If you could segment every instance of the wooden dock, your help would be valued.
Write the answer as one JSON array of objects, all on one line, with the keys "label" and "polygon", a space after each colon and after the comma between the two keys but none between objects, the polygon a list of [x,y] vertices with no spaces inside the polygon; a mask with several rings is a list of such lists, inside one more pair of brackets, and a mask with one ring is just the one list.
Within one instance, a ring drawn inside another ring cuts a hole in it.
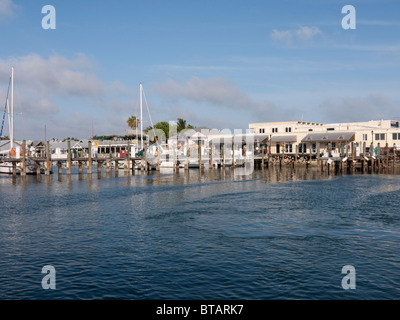
[{"label": "wooden dock", "polygon": [[[245,159],[245,163],[240,164],[236,163],[234,155],[226,156],[223,148],[221,153],[215,154],[211,151],[205,156],[200,153],[196,156],[198,163],[196,167],[200,169],[218,167],[223,168],[228,167],[233,168],[245,165],[249,161],[253,162],[255,168],[263,168],[273,166],[279,166],[294,167],[298,166],[313,167],[320,167],[322,172],[341,172],[354,170],[357,168],[361,170],[370,169],[393,169],[399,165],[400,155],[399,151],[386,147],[381,149],[378,144],[379,156],[371,156],[367,153],[356,155],[343,148],[338,156],[333,156],[330,152],[328,156],[323,157],[321,153],[299,153],[277,154],[267,154],[263,149],[252,156]],[[136,168],[135,164],[138,160],[140,163],[139,167],[141,171],[148,171],[153,169],[160,170],[160,160],[152,167],[147,160],[146,154],[147,148],[145,147],[144,157],[131,156],[128,148],[125,157],[117,157],[110,154],[93,157],[91,150],[91,143],[89,143],[87,154],[73,156],[69,140],[66,157],[58,158],[50,154],[50,149],[49,142],[47,142],[44,155],[38,156],[28,156],[26,150],[26,142],[23,140],[21,157],[14,157],[0,158],[0,162],[7,162],[12,164],[12,175],[20,174],[22,176],[27,175],[26,168],[27,163],[35,162],[37,166],[35,174],[39,175],[42,174],[49,175],[53,173],[53,166],[57,167],[58,175],[62,175],[64,166],[67,175],[71,175],[71,169],[73,165],[78,166],[79,174],[82,174],[85,168],[88,175],[92,174],[95,165],[99,174],[104,166],[107,173],[113,171],[118,172],[120,168],[119,164],[124,162],[123,171],[128,174],[131,171],[134,175]],[[178,170],[180,164],[184,164],[184,169],[189,170],[189,156],[174,156],[172,160],[174,172]]]},{"label": "wooden dock", "polygon": [[[89,150],[86,156],[81,156],[73,157],[71,150],[70,141],[68,141],[67,157],[59,158],[51,156],[50,151],[49,142],[47,142],[45,153],[45,156],[38,156],[36,157],[27,155],[26,146],[26,141],[23,141],[22,146],[22,151],[20,157],[6,157],[0,158],[0,162],[12,163],[12,175],[17,175],[17,164],[19,164],[19,174],[24,177],[27,173],[26,167],[28,163],[37,163],[35,175],[39,175],[43,173],[46,175],[50,175],[53,171],[53,164],[56,164],[57,168],[58,174],[62,176],[62,171],[64,164],[66,167],[66,174],[70,176],[73,163],[76,163],[78,167],[79,173],[82,173],[85,165],[87,174],[91,174],[95,163],[97,166],[97,172],[100,172],[102,167],[105,166],[106,172],[110,172],[114,166],[114,170],[119,170],[119,162],[125,162],[126,164],[124,171],[128,172],[130,169],[134,174],[135,166],[135,161],[143,160],[145,157],[136,157],[138,156],[131,157],[129,150],[124,158],[122,157],[105,156],[99,157],[92,157],[91,148],[91,144],[89,144],[88,149]],[[143,164],[143,170],[148,166]]]}]

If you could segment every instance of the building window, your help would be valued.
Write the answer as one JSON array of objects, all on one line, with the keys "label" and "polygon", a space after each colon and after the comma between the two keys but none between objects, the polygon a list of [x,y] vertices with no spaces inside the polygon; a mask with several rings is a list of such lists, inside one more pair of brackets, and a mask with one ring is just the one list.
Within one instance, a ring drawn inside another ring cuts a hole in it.
[{"label": "building window", "polygon": [[327,128],[327,131],[334,131],[336,129],[334,128]]},{"label": "building window", "polygon": [[337,148],[336,147],[336,142],[332,142],[331,147],[333,149]]},{"label": "building window", "polygon": [[259,131],[259,133],[265,133],[265,129],[264,128],[260,128]]},{"label": "building window", "polygon": [[285,147],[285,152],[288,153],[292,153],[293,151],[292,144],[286,144]]},{"label": "building window", "polygon": [[311,132],[314,130],[312,129],[307,130],[310,132]]},{"label": "building window", "polygon": [[316,148],[316,144],[314,142],[312,145],[312,153],[316,153],[317,152]]},{"label": "building window", "polygon": [[378,132],[376,135],[375,133],[375,140],[379,141],[379,140],[383,141],[381,140],[385,140],[385,134],[383,133],[379,134]]},{"label": "building window", "polygon": [[286,129],[285,127],[285,131],[288,133],[292,132],[292,128],[291,127],[287,127]]},{"label": "building window", "polygon": [[303,153],[303,147],[302,143],[299,143],[298,146],[298,151],[299,153]]},{"label": "building window", "polygon": [[363,138],[362,139],[363,141],[367,141],[368,139],[368,135],[367,134],[363,134],[362,136]]},{"label": "building window", "polygon": [[272,128],[272,133],[277,133],[278,132],[278,128]]}]

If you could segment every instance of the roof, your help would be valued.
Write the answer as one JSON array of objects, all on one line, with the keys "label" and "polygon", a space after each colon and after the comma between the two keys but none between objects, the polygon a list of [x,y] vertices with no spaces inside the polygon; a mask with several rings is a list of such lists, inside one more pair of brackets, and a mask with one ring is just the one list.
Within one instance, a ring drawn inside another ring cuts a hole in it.
[{"label": "roof", "polygon": [[272,142],[296,142],[297,140],[297,136],[293,135],[289,135],[285,136],[272,136],[270,140]]},{"label": "roof", "polygon": [[315,133],[309,134],[301,140],[303,141],[301,142],[331,142],[350,141],[354,141],[355,139],[355,132],[330,132],[328,133]]},{"label": "roof", "polygon": [[218,143],[225,143],[223,142],[231,143],[233,137],[235,143],[237,143],[240,141],[243,143],[254,141],[255,143],[259,142],[263,142],[264,140],[268,139],[269,135],[265,134],[236,134],[234,135],[227,135],[216,137],[212,139],[211,138],[211,143],[215,144]]}]

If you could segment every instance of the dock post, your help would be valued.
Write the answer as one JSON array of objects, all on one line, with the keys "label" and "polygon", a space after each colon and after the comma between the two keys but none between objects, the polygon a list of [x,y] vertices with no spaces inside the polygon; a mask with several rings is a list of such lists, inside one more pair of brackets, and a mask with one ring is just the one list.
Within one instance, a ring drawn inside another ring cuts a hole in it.
[{"label": "dock post", "polygon": [[388,169],[389,165],[389,150],[388,143],[386,143],[386,149],[385,147],[386,151],[386,166]]},{"label": "dock post", "polygon": [[223,143],[222,148],[222,168],[225,168],[225,143]]},{"label": "dock post", "polygon": [[111,169],[111,167],[110,169],[111,165],[110,160],[106,160],[106,173],[110,173]]},{"label": "dock post", "polygon": [[198,158],[199,166],[199,170],[201,170],[202,166],[202,162],[201,151],[200,138],[198,138]]},{"label": "dock post", "polygon": [[83,165],[82,161],[79,161],[78,164],[78,173],[81,175],[83,172]]},{"label": "dock post", "polygon": [[235,148],[234,139],[234,135],[232,138],[232,163],[231,168],[234,168],[235,167],[234,156]]},{"label": "dock post", "polygon": [[127,174],[129,173],[130,167],[130,142],[129,140],[127,144],[126,157],[127,161],[127,165],[124,169],[124,173]]},{"label": "dock post", "polygon": [[394,144],[393,147],[393,170],[394,170],[396,162],[396,144]]},{"label": "dock post", "polygon": [[145,164],[144,162],[145,169],[144,167],[145,171],[149,171],[148,170],[147,154],[147,144],[145,144],[144,149]]},{"label": "dock post", "polygon": [[92,142],[90,141],[88,141],[88,163],[87,174],[90,175],[92,174],[92,163],[93,165],[92,158]]},{"label": "dock post", "polygon": [[381,166],[381,156],[380,147],[380,143],[378,143],[378,168],[382,167]]},{"label": "dock post", "polygon": [[71,144],[69,139],[67,142],[67,165],[66,174],[69,175],[71,174],[71,165],[72,167],[71,158]]},{"label": "dock post", "polygon": [[212,169],[213,163],[213,157],[212,152],[213,154],[212,147],[212,143],[210,140],[209,147],[210,148],[209,155],[209,169]]},{"label": "dock post", "polygon": [[21,170],[20,172],[21,176],[25,176],[26,174],[26,140],[23,140],[22,150],[23,154],[21,166]]},{"label": "dock post", "polygon": [[366,143],[364,140],[363,145],[363,157],[365,157],[366,153]]},{"label": "dock post", "polygon": [[188,141],[188,137],[186,137],[186,158],[184,168],[184,170],[188,170],[189,168],[189,152]]},{"label": "dock post", "polygon": [[186,157],[185,161],[184,170],[188,170],[189,166],[189,139],[190,138],[186,137],[185,148],[186,146],[186,151],[185,155]]},{"label": "dock post", "polygon": [[265,165],[265,158],[264,160],[265,157],[264,148],[263,146],[261,150],[262,152],[262,158],[261,165],[263,169]]},{"label": "dock post", "polygon": [[119,167],[118,160],[115,160],[114,163],[115,163],[115,167],[114,170],[116,175],[117,175],[119,171]]},{"label": "dock post", "polygon": [[62,162],[60,161],[57,162],[58,170],[58,176],[61,177],[62,175]]},{"label": "dock post", "polygon": [[50,150],[49,141],[47,141],[46,146],[46,159],[45,174],[46,176],[50,175]]},{"label": "dock post", "polygon": [[100,175],[101,174],[101,170],[102,162],[98,160],[97,161],[97,174]]},{"label": "dock post", "polygon": [[15,176],[17,175],[16,166],[16,162],[12,162],[12,175]]}]

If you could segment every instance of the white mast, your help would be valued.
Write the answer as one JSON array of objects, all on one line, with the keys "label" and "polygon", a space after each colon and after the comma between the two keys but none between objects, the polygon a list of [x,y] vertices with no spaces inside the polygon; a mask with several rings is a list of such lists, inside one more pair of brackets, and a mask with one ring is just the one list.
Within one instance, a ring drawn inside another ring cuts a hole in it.
[{"label": "white mast", "polygon": [[13,131],[14,123],[14,115],[13,111],[14,105],[14,96],[13,98],[14,92],[14,67],[12,67],[11,72],[11,110],[10,115],[9,115],[11,120],[10,123],[10,146],[12,150],[14,146],[14,129]]},{"label": "white mast", "polygon": [[142,151],[144,147],[143,144],[143,130],[142,107],[142,91],[143,91],[142,87],[142,83],[140,83],[140,126],[141,142],[141,147]]}]

